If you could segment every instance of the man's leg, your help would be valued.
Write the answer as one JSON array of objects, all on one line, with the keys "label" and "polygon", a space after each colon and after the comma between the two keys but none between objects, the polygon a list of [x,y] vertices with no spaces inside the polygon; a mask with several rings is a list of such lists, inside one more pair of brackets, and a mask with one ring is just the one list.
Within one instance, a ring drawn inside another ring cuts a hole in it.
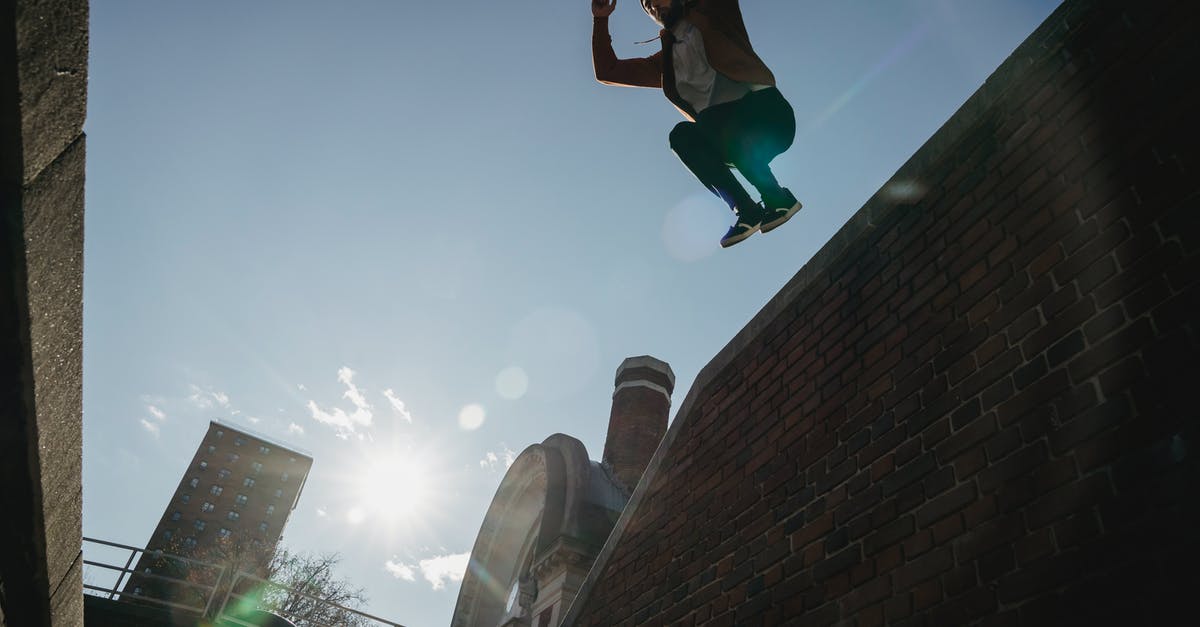
[{"label": "man's leg", "polygon": [[732,173],[722,152],[714,140],[715,138],[700,125],[692,122],[682,122],[674,127],[669,136],[670,146],[684,164],[700,181],[704,186],[724,200],[735,211],[747,209],[756,205],[752,198]]},{"label": "man's leg", "polygon": [[728,159],[759,192],[767,206],[777,206],[793,198],[779,183],[768,165],[774,158],[788,149],[794,140],[796,129],[794,113],[791,106],[775,88],[750,93],[740,101],[728,124],[724,125],[721,143],[725,148]]},{"label": "man's leg", "polygon": [[793,110],[776,88],[750,93],[736,104],[729,123],[723,126],[724,132],[721,143],[729,160],[761,194],[764,208],[760,229],[765,234],[787,222],[802,206],[791,192],[780,185],[768,165],[772,160],[791,146],[795,136],[795,119]]}]

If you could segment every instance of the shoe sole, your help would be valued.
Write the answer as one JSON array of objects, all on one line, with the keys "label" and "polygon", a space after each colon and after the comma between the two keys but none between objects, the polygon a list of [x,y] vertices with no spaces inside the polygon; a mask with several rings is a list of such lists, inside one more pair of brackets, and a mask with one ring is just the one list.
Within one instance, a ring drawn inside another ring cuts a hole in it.
[{"label": "shoe sole", "polygon": [[726,239],[722,239],[720,243],[722,248],[728,248],[748,238],[761,229],[761,225],[752,229],[747,230],[744,234]]},{"label": "shoe sole", "polygon": [[798,201],[791,207],[790,207],[784,215],[769,222],[766,222],[760,225],[760,231],[766,233],[784,224],[802,208],[802,204]]}]

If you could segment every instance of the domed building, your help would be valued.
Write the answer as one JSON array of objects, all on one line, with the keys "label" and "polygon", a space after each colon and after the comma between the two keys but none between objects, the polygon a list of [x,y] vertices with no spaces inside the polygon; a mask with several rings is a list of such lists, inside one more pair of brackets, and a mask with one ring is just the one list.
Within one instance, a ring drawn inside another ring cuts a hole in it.
[{"label": "domed building", "polygon": [[555,434],[525,449],[508,469],[486,513],[470,557],[451,623],[453,627],[540,627],[558,624],[570,605],[666,431],[675,377],[668,364],[649,356],[627,358],[617,370],[609,426],[601,462],[591,460],[584,444],[569,435]]}]

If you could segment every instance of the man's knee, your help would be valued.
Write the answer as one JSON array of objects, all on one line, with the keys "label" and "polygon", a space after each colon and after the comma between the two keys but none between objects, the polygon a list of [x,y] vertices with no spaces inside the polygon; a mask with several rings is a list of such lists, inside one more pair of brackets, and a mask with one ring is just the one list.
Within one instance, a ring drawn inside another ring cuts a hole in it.
[{"label": "man's knee", "polygon": [[669,141],[671,149],[677,153],[681,150],[688,150],[697,143],[698,135],[698,129],[696,123],[684,121],[677,124],[672,130],[669,135]]}]

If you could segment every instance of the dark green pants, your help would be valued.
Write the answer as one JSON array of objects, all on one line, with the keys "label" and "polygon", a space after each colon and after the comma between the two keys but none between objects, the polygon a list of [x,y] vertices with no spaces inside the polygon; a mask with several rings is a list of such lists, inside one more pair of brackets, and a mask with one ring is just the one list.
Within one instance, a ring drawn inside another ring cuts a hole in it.
[{"label": "dark green pants", "polygon": [[774,158],[788,149],[794,140],[796,129],[793,109],[778,90],[774,87],[751,93],[737,101],[708,108],[698,114],[696,122],[681,122],[670,133],[670,147],[705,187],[723,199],[734,210],[756,204],[748,192],[733,175],[730,168],[735,166],[769,205],[785,194],[768,165]]}]

